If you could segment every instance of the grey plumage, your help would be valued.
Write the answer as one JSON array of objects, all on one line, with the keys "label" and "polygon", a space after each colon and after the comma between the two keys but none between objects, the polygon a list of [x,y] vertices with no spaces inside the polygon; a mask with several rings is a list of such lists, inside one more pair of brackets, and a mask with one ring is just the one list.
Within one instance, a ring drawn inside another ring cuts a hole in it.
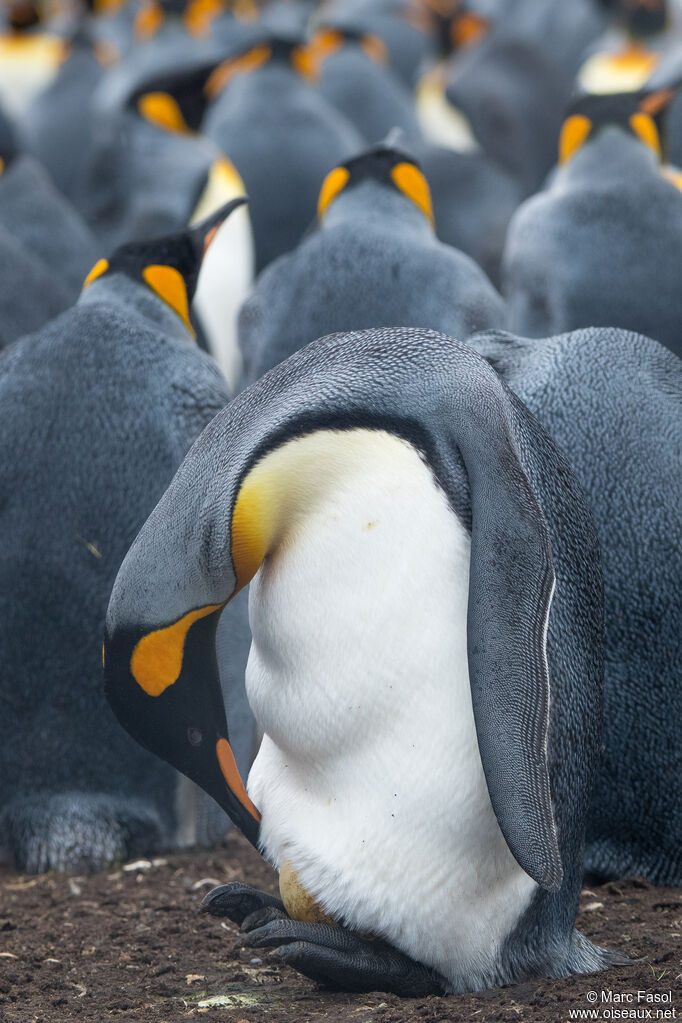
[{"label": "grey plumage", "polygon": [[[341,191],[315,229],[310,232],[295,251],[281,258],[262,274],[240,314],[240,344],[244,358],[244,382],[251,381],[316,338],[332,332],[380,326],[395,327],[403,325],[438,329],[464,339],[478,329],[504,323],[504,306],[496,291],[476,264],[462,253],[438,241],[425,214],[406,196],[387,183],[377,173]],[[379,147],[376,152],[399,152]]]},{"label": "grey plumage", "polygon": [[[227,555],[234,507],[240,483],[260,456],[291,439],[322,429],[385,429],[411,442],[429,465],[459,519],[472,534],[468,624],[472,698],[480,751],[496,816],[511,848],[542,886],[500,953],[465,975],[454,969],[448,979],[452,990],[469,990],[541,974],[559,975],[592,970],[624,959],[593,946],[572,930],[582,878],[583,827],[598,750],[601,724],[602,590],[597,537],[587,504],[565,458],[529,411],[470,348],[431,331],[379,329],[321,338],[274,369],[237,397],[203,432],[129,553],[114,588],[107,618],[107,692],[120,718],[140,740],[189,771],[216,794],[210,742],[199,756],[187,750],[185,712],[212,738],[210,689],[191,677],[203,667],[195,660],[183,693],[177,683],[169,689],[162,732],[154,722],[161,705],[149,700],[130,674],[128,647],[143,633],[186,613],[186,609],[224,602],[235,588],[235,568]],[[174,550],[188,552],[193,569],[178,576]],[[192,481],[202,478],[206,490],[199,498]],[[542,653],[548,614],[547,662]]]},{"label": "grey plumage", "polygon": [[[0,524],[5,541],[0,558],[0,707],[0,843],[22,869],[92,869],[116,858],[148,852],[172,841],[177,825],[175,802],[176,776],[134,745],[116,723],[103,698],[100,681],[102,624],[111,586],[123,556],[196,435],[230,397],[214,362],[198,350],[178,315],[142,282],[117,271],[100,277],[85,290],[77,304],[40,331],[11,347],[0,361],[0,415],[4,440],[0,471]],[[232,651],[224,673],[243,682],[244,647]],[[242,764],[252,752],[249,728],[235,742]],[[173,251],[172,245],[155,250],[157,263]],[[206,822],[206,838],[215,834],[215,821]],[[241,707],[237,688],[230,698]]]},{"label": "grey plumage", "polygon": [[682,583],[680,485],[682,477],[682,362],[654,340],[620,330],[593,328],[539,341],[489,333],[472,340],[562,448],[590,501],[600,537],[604,565],[606,646],[604,751],[598,770],[587,823],[586,870],[604,878],[641,874],[655,884],[682,884],[682,766],[679,755],[682,690],[679,685],[682,662]]},{"label": "grey plumage", "polygon": [[682,249],[682,193],[661,175],[656,155],[642,142],[613,125],[604,128],[557,171],[548,190],[533,197],[521,206],[510,223],[502,271],[503,291],[509,303],[509,328],[522,336],[543,337],[587,326],[615,326],[630,329],[655,338],[682,355],[679,324],[682,317],[682,298],[678,270]]}]

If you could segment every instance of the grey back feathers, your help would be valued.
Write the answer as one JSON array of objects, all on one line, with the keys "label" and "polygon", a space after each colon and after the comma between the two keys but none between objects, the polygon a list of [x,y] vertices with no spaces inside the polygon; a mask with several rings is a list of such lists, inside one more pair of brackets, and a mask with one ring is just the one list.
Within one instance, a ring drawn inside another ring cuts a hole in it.
[{"label": "grey back feathers", "polygon": [[382,181],[369,178],[342,191],[332,203],[318,226],[307,235],[296,250],[277,261],[261,275],[250,298],[241,309],[239,338],[244,360],[244,381],[254,379],[314,339],[331,332],[380,326],[430,326],[464,339],[483,326],[504,323],[503,303],[488,279],[470,258],[437,240],[426,216],[407,196]]},{"label": "grey back feathers", "polygon": [[[3,664],[0,699],[0,843],[22,869],[92,869],[119,857],[148,852],[171,840],[177,828],[174,775],[127,738],[108,709],[101,688],[102,624],[111,587],[122,558],[198,432],[230,396],[214,362],[197,350],[177,315],[143,284],[116,273],[96,280],[73,308],[8,351],[0,363],[0,414],[4,441],[0,469],[0,524],[6,541],[0,560],[0,658]],[[251,739],[247,735],[238,755],[249,758]],[[243,679],[245,651],[233,675]]]},{"label": "grey back feathers", "polygon": [[549,189],[526,201],[511,220],[503,262],[502,285],[509,304],[509,328],[524,336],[543,337],[587,326],[614,326],[634,330],[658,340],[682,355],[679,324],[682,317],[682,292],[679,287],[678,267],[682,253],[682,193],[662,176],[654,153],[640,141],[616,127],[606,127],[558,170]]},{"label": "grey back feathers", "polygon": [[679,799],[682,771],[678,754],[682,699],[679,680],[682,592],[680,477],[682,462],[682,362],[657,342],[622,330],[592,329],[537,341],[490,333],[472,341],[526,404],[565,453],[589,499],[599,531],[604,563],[606,651],[604,748],[592,796],[587,830],[586,869],[601,878],[643,875],[655,884],[682,884],[682,810]]}]

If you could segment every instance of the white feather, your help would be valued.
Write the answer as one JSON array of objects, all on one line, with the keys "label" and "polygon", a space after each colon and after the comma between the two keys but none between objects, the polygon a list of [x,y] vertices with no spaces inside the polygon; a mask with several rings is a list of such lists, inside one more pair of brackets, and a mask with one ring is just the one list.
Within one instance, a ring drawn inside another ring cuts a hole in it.
[{"label": "white feather", "polygon": [[413,446],[381,431],[355,430],[346,432],[323,431],[285,446],[314,445],[317,472],[314,500],[306,500],[309,480],[288,479],[288,487],[299,490],[301,514],[251,583],[250,612],[253,641],[247,672],[247,695],[265,737],[249,777],[248,792],[262,813],[261,835],[266,854],[276,866],[289,859],[306,888],[328,912],[360,930],[380,936],[452,980],[490,966],[537,888],[510,854],[491,807],[476,738],[467,665],[466,630],[470,538]]}]

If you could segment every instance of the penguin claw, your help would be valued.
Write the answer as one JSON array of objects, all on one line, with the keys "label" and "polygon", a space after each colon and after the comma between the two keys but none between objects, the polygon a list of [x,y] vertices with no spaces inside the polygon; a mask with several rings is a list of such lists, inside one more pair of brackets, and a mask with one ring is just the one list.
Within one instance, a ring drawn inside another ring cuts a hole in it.
[{"label": "penguin claw", "polygon": [[[261,922],[266,922],[266,919],[260,920],[260,913],[264,910],[278,911],[278,915],[286,915],[283,903],[277,898],[241,882],[231,882],[212,889],[203,899],[200,905],[200,910],[214,916],[225,917],[240,926],[249,918],[258,914],[252,926],[257,926]],[[268,921],[273,918],[269,915]]]},{"label": "penguin claw", "polygon": [[249,932],[242,941],[247,947],[273,948],[277,957],[307,977],[325,986],[351,992],[386,991],[405,997],[423,997],[430,994],[444,994],[447,990],[447,982],[436,973],[381,940],[361,938],[342,927],[328,924],[309,924],[285,918],[279,918]]}]

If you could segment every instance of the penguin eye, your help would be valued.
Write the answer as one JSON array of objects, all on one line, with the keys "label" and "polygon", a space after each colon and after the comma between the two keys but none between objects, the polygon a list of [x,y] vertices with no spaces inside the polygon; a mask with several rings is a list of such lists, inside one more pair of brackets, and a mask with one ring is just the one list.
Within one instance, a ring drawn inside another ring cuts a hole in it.
[{"label": "penguin eye", "polygon": [[159,91],[147,93],[141,96],[137,104],[139,112],[144,119],[163,130],[175,133],[189,133],[190,129],[186,123],[177,101],[168,93]]},{"label": "penguin eye", "polygon": [[187,731],[187,737],[190,744],[194,747],[201,745],[202,741],[202,732],[198,727],[190,726]]},{"label": "penguin eye", "polygon": [[350,172],[344,167],[336,167],[326,177],[322,185],[318,200],[318,219],[322,219],[328,208],[345,187],[350,177]]},{"label": "penguin eye", "polygon": [[562,164],[568,161],[583,144],[589,135],[592,128],[592,121],[584,115],[577,114],[568,117],[562,126],[559,143],[559,162]]},{"label": "penguin eye", "polygon": [[407,162],[402,162],[391,168],[391,177],[396,187],[420,209],[433,225],[435,224],[429,186],[426,179],[417,166]]},{"label": "penguin eye", "polygon": [[653,119],[649,114],[641,112],[636,112],[630,116],[629,121],[630,126],[637,136],[660,157],[662,154],[660,139],[657,127]]}]

